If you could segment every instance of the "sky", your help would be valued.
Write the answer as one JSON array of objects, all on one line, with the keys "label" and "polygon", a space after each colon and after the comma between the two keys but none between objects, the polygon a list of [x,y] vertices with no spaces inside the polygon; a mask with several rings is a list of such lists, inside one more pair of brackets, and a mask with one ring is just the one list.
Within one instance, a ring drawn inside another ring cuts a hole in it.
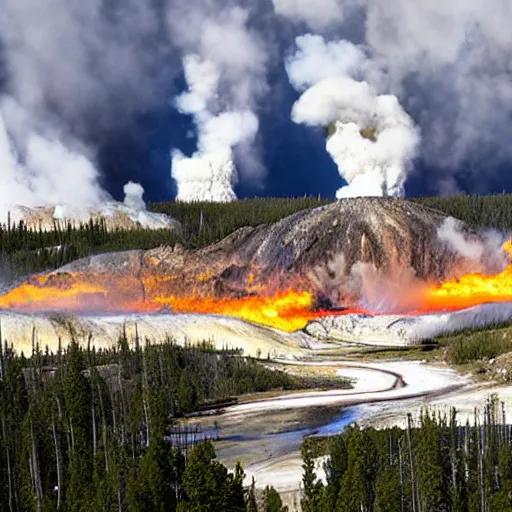
[{"label": "sky", "polygon": [[13,204],[71,203],[84,206],[123,196],[123,187],[129,180],[143,185],[147,201],[180,200],[228,201],[246,197],[319,195],[330,198],[365,195],[409,196],[512,192],[512,31],[512,4],[506,0],[454,0],[448,4],[421,0],[186,0],[72,0],[56,5],[50,0],[2,0],[0,19],[0,209],[0,214]]}]

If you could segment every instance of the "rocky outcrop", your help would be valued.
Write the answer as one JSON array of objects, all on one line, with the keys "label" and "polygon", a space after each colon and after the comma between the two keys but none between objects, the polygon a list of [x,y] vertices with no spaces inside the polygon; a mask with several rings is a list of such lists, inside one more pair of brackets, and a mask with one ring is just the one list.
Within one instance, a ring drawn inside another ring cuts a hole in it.
[{"label": "rocky outcrop", "polygon": [[166,229],[180,231],[180,223],[164,214],[159,214],[148,211],[144,208],[135,208],[128,206],[123,203],[111,201],[95,207],[77,209],[64,205],[31,207],[21,206],[14,206],[10,213],[10,220],[12,224],[17,224],[21,221],[30,229],[48,231],[59,229],[65,229],[70,225],[77,228],[92,221],[102,223],[108,231],[140,229]]},{"label": "rocky outcrop", "polygon": [[[292,288],[309,290],[316,294],[320,304],[341,307],[349,304],[371,285],[383,280],[384,286],[415,280],[439,281],[472,270],[481,270],[481,263],[464,257],[437,236],[437,230],[446,218],[439,212],[405,200],[378,198],[355,198],[340,200],[326,206],[296,213],[274,224],[241,229],[216,244],[200,250],[190,251],[180,246],[101,255],[79,260],[52,273],[45,282],[52,284],[76,280],[101,283],[111,291],[110,297],[122,296],[138,303],[149,296],[206,297],[235,297],[272,292]],[[478,236],[468,232],[468,236],[476,240]]]}]

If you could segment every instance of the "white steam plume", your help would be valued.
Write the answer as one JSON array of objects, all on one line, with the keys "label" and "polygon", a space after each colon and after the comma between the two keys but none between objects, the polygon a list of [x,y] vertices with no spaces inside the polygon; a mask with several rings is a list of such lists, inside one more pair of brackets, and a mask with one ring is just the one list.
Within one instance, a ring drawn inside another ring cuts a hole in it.
[{"label": "white steam plume", "polygon": [[326,17],[324,24],[319,22],[319,15],[312,6],[317,3],[297,0],[273,0],[276,12],[294,22],[300,20],[316,31],[333,33],[333,28],[347,39],[357,41],[363,45],[374,66],[382,71],[377,79],[365,76],[369,83],[408,101],[422,134],[421,156],[431,169],[428,183],[432,187],[428,192],[455,193],[460,191],[456,173],[463,167],[466,182],[464,186],[475,192],[486,192],[487,178],[512,159],[512,146],[510,142],[510,118],[512,114],[512,84],[510,62],[512,11],[510,2],[499,0],[455,0],[445,4],[429,0],[406,2],[399,0],[340,0],[335,3],[333,18]]},{"label": "white steam plume", "polygon": [[478,271],[484,273],[495,274],[504,270],[510,263],[510,259],[503,247],[504,243],[511,238],[495,230],[488,229],[481,232],[477,236],[467,231],[462,222],[452,217],[447,217],[438,228],[437,233],[439,240],[446,244],[452,249],[465,258],[473,261],[479,264],[480,268],[467,269],[472,272]]},{"label": "white steam plume", "polygon": [[287,70],[291,82],[299,91],[309,86],[292,108],[293,122],[326,127],[332,131],[325,147],[336,163],[340,174],[349,184],[337,191],[337,197],[364,196],[402,196],[404,184],[419,142],[418,132],[412,120],[404,110],[394,95],[379,95],[367,82],[354,80],[351,75],[375,74],[361,49],[346,41],[326,43],[321,36],[306,35],[296,38],[298,50],[287,62]]},{"label": "white steam plume", "polygon": [[99,187],[97,169],[82,149],[64,145],[61,135],[57,132],[41,131],[31,126],[28,115],[11,97],[0,98],[0,173],[2,180],[0,191],[0,222],[6,222],[8,213],[14,205],[36,206],[51,203],[72,203],[78,207],[97,204],[110,197]]},{"label": "white steam plume", "polygon": [[[183,2],[174,2],[169,11],[169,24],[174,40],[184,53],[183,63],[188,89],[176,99],[177,108],[183,113],[193,115],[197,130],[197,151],[190,158],[177,151],[172,154],[172,177],[176,180],[178,192],[177,199],[184,201],[229,201],[237,199],[233,189],[240,175],[249,180],[260,180],[264,171],[253,148],[259,125],[255,110],[257,101],[267,89],[266,78],[267,52],[258,34],[248,27],[249,14],[246,9],[214,2]],[[235,155],[242,164],[238,172],[235,166]]]},{"label": "white steam plume", "polygon": [[0,176],[2,180],[0,195],[0,220],[5,221],[6,211],[14,204],[29,206],[64,203],[80,208],[95,205],[110,198],[99,184],[94,152],[86,140],[93,145],[102,139],[104,131],[126,123],[134,113],[154,104],[158,82],[156,71],[166,44],[153,44],[161,22],[155,2],[132,0],[105,4],[102,0],[57,2],[50,0],[4,0],[0,9],[0,76],[2,80],[0,95]]},{"label": "white steam plume", "polygon": [[466,258],[476,260],[480,260],[484,252],[484,244],[476,240],[468,240],[464,233],[462,231],[460,226],[461,222],[452,217],[447,217],[439,227],[437,233],[439,239],[449,245],[453,249]]},{"label": "white steam plume", "polygon": [[[512,110],[512,86],[510,61],[512,10],[510,2],[499,0],[455,0],[445,5],[427,0],[408,2],[377,0],[365,0],[366,20],[366,41],[376,60],[387,69],[387,80],[392,88],[402,94],[409,94],[407,79],[413,77],[416,94],[421,93],[423,107],[419,121],[426,128],[423,153],[426,160],[452,169],[468,161],[482,164],[467,166],[474,172],[478,172],[477,180],[481,181],[481,165],[489,167],[489,162],[498,159],[509,161],[512,156],[509,127]],[[453,181],[449,175],[446,181]]]}]

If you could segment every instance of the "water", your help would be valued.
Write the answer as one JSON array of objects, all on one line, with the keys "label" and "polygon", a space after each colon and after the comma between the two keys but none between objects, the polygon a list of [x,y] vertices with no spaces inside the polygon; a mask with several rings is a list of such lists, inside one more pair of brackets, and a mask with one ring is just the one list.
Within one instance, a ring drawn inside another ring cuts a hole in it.
[{"label": "water", "polygon": [[326,436],[338,434],[340,433],[349,425],[356,422],[360,416],[360,412],[358,406],[354,407],[348,407],[343,409],[340,415],[329,423],[319,428],[315,433],[315,435],[322,436]]}]

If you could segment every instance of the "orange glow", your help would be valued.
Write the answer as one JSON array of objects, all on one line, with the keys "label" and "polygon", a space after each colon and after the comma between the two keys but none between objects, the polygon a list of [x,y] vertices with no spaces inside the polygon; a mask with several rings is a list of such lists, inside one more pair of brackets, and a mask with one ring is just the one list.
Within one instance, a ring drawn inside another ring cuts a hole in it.
[{"label": "orange glow", "polygon": [[[325,310],[316,309],[316,294],[306,290],[307,283],[297,284],[296,288],[273,292],[270,282],[266,287],[255,283],[257,276],[253,273],[248,274],[246,286],[240,286],[240,290],[249,290],[252,294],[239,297],[208,297],[204,287],[215,275],[206,270],[184,283],[179,276],[150,274],[139,276],[85,273],[59,273],[33,277],[23,284],[0,297],[0,308],[31,312],[43,311],[86,312],[196,313],[225,315],[290,332],[304,328],[310,321],[320,317],[353,313],[365,313],[363,309]],[[457,280],[450,280],[439,284],[422,286],[418,294],[418,289],[403,291],[404,295],[412,297],[407,311],[400,311],[406,314],[416,314],[459,310],[485,303],[512,301],[512,262],[504,271],[496,275],[468,274]],[[505,243],[503,247],[512,261],[512,240]],[[201,294],[194,293],[194,285],[203,285]],[[176,293],[191,290],[188,295]]]},{"label": "orange glow", "polygon": [[315,300],[312,294],[306,291],[287,290],[270,296],[260,296],[254,295],[238,298],[206,298],[153,295],[150,290],[158,291],[153,277],[144,280],[146,295],[143,300],[137,293],[138,287],[132,282],[124,283],[117,281],[115,287],[109,287],[108,279],[97,277],[92,284],[74,275],[67,275],[63,280],[47,278],[33,278],[28,282],[0,297],[0,308],[22,311],[113,312],[135,312],[154,313],[159,312],[216,314],[235,317],[263,325],[290,332],[304,328],[310,320],[324,316],[345,313],[346,311],[335,312],[323,310],[315,310]]},{"label": "orange glow", "polygon": [[273,296],[252,296],[235,299],[219,298],[221,299],[209,298],[198,299],[194,298],[183,298],[167,297],[155,300],[159,304],[167,306],[177,313],[204,313],[231,316],[290,332],[304,328],[310,320],[333,313],[325,311],[314,310],[314,298],[309,292],[298,292],[290,290],[285,292],[280,292]]},{"label": "orange glow", "polygon": [[493,276],[489,276],[478,274],[468,274],[457,280],[444,282],[441,285],[429,288],[426,293],[424,299],[424,303],[421,309],[430,311],[449,310],[456,310],[463,309],[481,304],[488,303],[507,302],[512,301],[512,266],[510,266],[502,272]]},{"label": "orange glow", "polygon": [[[459,310],[486,303],[512,302],[512,263],[503,271],[495,275],[467,274],[456,280],[447,281],[438,285],[428,288],[423,298],[423,302],[420,307],[421,311]],[[503,244],[503,248],[512,261],[512,239]]]}]

